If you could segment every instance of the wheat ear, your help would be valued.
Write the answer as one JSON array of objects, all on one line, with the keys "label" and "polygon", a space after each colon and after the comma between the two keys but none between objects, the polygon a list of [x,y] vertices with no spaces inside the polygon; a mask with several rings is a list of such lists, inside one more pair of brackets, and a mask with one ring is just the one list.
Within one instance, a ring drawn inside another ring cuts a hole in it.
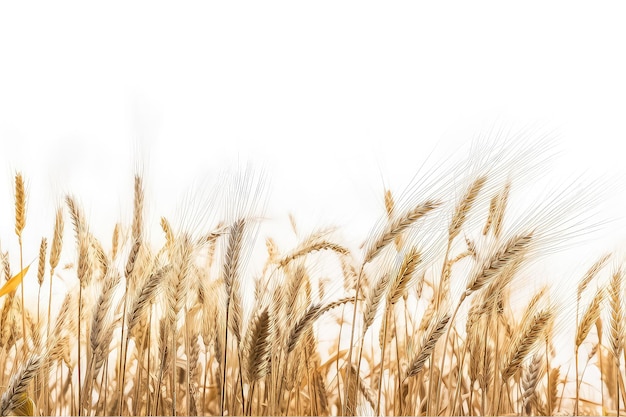
[{"label": "wheat ear", "polygon": [[300,337],[307,328],[324,314],[333,309],[347,303],[354,302],[354,297],[347,297],[324,305],[320,304],[314,304],[309,307],[303,315],[292,328],[291,332],[290,332],[287,344],[287,353],[291,353],[295,348]]},{"label": "wheat ear", "polygon": [[31,355],[22,366],[18,372],[13,375],[3,395],[0,399],[0,415],[5,417],[17,408],[21,406],[26,399],[23,394],[25,394],[28,388],[29,383],[35,376],[44,362],[43,356],[39,355]]},{"label": "wheat ear", "polygon": [[440,204],[434,201],[427,201],[426,203],[420,204],[388,224],[381,234],[369,247],[364,256],[363,264],[366,264],[372,261],[389,243],[393,241],[395,237],[402,233],[412,225],[433,210],[437,208]]},{"label": "wheat ear", "polygon": [[532,407],[536,397],[536,389],[541,376],[540,374],[542,367],[542,359],[539,354],[535,354],[522,378],[523,398],[523,405],[527,415],[532,415]]},{"label": "wheat ear", "polygon": [[596,321],[600,316],[601,308],[601,304],[605,294],[604,289],[599,289],[582,317],[577,329],[575,341],[575,345],[577,348],[583,343],[592,327]]},{"label": "wheat ear", "polygon": [[254,382],[264,377],[267,373],[269,369],[269,363],[268,363],[271,345],[272,321],[270,320],[268,308],[266,306],[259,314],[255,316],[250,326],[248,334],[245,342],[246,360],[247,361],[246,372],[249,381]]},{"label": "wheat ear", "polygon": [[423,368],[426,361],[433,352],[437,342],[444,332],[451,317],[449,314],[445,314],[442,318],[436,320],[424,336],[417,352],[418,352],[410,362],[406,376],[406,378],[417,375]]},{"label": "wheat ear", "polygon": [[551,317],[550,311],[541,311],[534,316],[529,322],[523,324],[521,331],[513,342],[506,351],[501,372],[503,383],[506,383],[520,367],[522,362],[527,355],[538,340],[541,333],[546,327]]},{"label": "wheat ear", "polygon": [[583,277],[579,283],[577,290],[577,297],[580,298],[582,293],[593,279],[606,264],[610,258],[612,254],[605,254],[600,258],[588,269]]},{"label": "wheat ear", "polygon": [[452,219],[449,226],[449,241],[453,241],[460,232],[463,225],[480,192],[487,180],[487,176],[480,176],[471,184],[455,209]]},{"label": "wheat ear", "polygon": [[332,242],[324,241],[317,242],[313,242],[287,255],[277,263],[279,267],[283,268],[292,261],[307,254],[318,251],[325,250],[330,250],[342,255],[348,255],[349,251],[345,248],[339,245]]}]

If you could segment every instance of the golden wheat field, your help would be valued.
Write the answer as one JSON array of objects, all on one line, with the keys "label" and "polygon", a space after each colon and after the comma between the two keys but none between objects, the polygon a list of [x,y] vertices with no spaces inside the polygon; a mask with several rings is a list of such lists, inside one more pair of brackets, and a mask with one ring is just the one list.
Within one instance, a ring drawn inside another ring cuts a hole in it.
[{"label": "golden wheat field", "polygon": [[[248,170],[219,181],[220,193],[208,205],[196,204],[197,213],[218,213],[205,223],[183,208],[179,222],[161,216],[159,236],[147,231],[156,226],[144,211],[150,199],[143,174],[136,174],[127,192],[133,200],[131,221],[109,225],[110,235],[95,236],[78,195],[60,195],[57,207],[33,207],[30,203],[28,172],[15,172],[12,196],[2,196],[1,203],[13,212],[14,235],[2,236],[0,306],[0,414],[5,415],[413,415],[618,415],[625,411],[624,274],[621,258],[609,250],[598,258],[584,260],[586,266],[568,281],[575,290],[565,304],[554,297],[555,288],[537,266],[584,234],[595,193],[593,184],[550,194],[529,209],[516,210],[516,187],[532,182],[529,172],[540,172],[545,163],[536,151],[521,149],[484,156],[481,149],[472,152],[465,163],[430,175],[426,171],[407,190],[380,189],[381,214],[361,241],[347,241],[339,225],[301,231],[295,214],[288,219],[290,239],[281,241],[266,227],[264,178]],[[37,231],[39,254],[25,253],[24,238],[31,214],[46,210],[55,214],[49,229]]]}]

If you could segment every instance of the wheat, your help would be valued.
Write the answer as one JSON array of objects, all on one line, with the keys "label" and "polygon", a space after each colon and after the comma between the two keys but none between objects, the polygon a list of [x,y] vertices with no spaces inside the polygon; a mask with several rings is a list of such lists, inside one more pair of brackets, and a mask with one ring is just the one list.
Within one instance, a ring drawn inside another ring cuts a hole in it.
[{"label": "wheat", "polygon": [[412,247],[405,255],[398,271],[394,279],[391,284],[387,299],[387,305],[390,306],[394,305],[404,294],[411,281],[413,280],[416,269],[421,260],[421,254],[416,247]]},{"label": "wheat", "polygon": [[21,368],[11,379],[4,394],[0,399],[0,415],[5,416],[10,415],[10,413],[22,405],[25,400],[23,394],[25,394],[29,384],[39,370],[44,360],[43,356],[39,355],[34,355],[27,359],[23,366]]},{"label": "wheat", "polygon": [[577,297],[580,298],[581,294],[587,287],[592,280],[596,277],[599,272],[606,264],[610,258],[612,254],[605,254],[594,263],[587,271],[579,283],[577,290]]},{"label": "wheat", "polygon": [[348,255],[348,250],[335,243],[326,241],[321,241],[319,242],[314,242],[303,247],[287,255],[282,259],[278,263],[279,267],[285,267],[289,263],[298,258],[310,253],[323,250],[330,250],[335,252],[341,255]]},{"label": "wheat", "polygon": [[523,376],[522,382],[523,392],[523,401],[526,414],[531,416],[532,412],[532,407],[536,397],[536,390],[540,377],[541,379],[542,358],[539,354],[535,354],[532,359]]},{"label": "wheat", "polygon": [[445,315],[441,318],[436,320],[430,328],[430,329],[424,336],[417,353],[410,363],[406,376],[408,378],[417,375],[423,368],[426,361],[430,356],[434,350],[436,343],[443,334],[450,319],[450,315]]},{"label": "wheat", "polygon": [[487,180],[487,176],[480,176],[470,185],[465,194],[456,207],[449,228],[449,241],[453,241],[460,231],[464,223],[480,192]]},{"label": "wheat", "polygon": [[99,297],[93,308],[91,332],[90,338],[91,348],[94,352],[103,343],[104,335],[104,330],[106,326],[107,317],[111,312],[111,308],[113,304],[113,298],[114,292],[121,279],[120,274],[116,271],[111,269],[108,275],[104,280],[104,284]]},{"label": "wheat", "polygon": [[500,273],[506,267],[516,260],[519,255],[524,253],[532,241],[532,233],[523,235],[515,236],[507,241],[503,246],[474,273],[466,288],[465,295],[466,296],[480,289],[488,283]]},{"label": "wheat", "polygon": [[15,178],[15,232],[17,236],[21,239],[23,230],[24,230],[26,222],[26,197],[25,186],[23,177],[21,173],[16,173]]},{"label": "wheat", "polygon": [[133,241],[142,241],[143,219],[144,193],[142,176],[135,175],[134,182],[134,207],[133,212],[132,231],[132,235]]},{"label": "wheat", "polygon": [[239,289],[240,288],[238,276],[241,259],[240,259],[242,250],[245,224],[244,218],[239,220],[230,225],[228,242],[225,257],[226,257],[223,268],[223,277],[228,297],[227,308],[228,325],[236,336],[237,340],[241,340],[242,304]]},{"label": "wheat", "polygon": [[153,272],[148,278],[144,284],[133,298],[127,319],[127,326],[129,334],[131,333],[140,320],[145,314],[150,304],[153,300],[165,276],[171,271],[171,267],[168,265]]},{"label": "wheat", "polygon": [[618,269],[612,273],[609,290],[610,314],[610,326],[609,330],[610,338],[610,346],[614,357],[618,360],[623,347],[624,328],[623,327],[623,310],[621,297],[622,291],[622,285],[623,277],[621,269]]},{"label": "wheat", "polygon": [[52,276],[54,270],[58,265],[62,248],[63,240],[64,223],[63,212],[63,207],[61,206],[57,209],[56,213],[53,237],[50,254],[49,264],[52,271],[51,274]]},{"label": "wheat", "polygon": [[592,301],[583,315],[578,327],[575,339],[575,345],[576,347],[580,346],[587,337],[589,332],[596,321],[600,317],[601,305],[602,301],[604,297],[604,291],[601,289],[597,291],[597,292]]},{"label": "wheat", "polygon": [[399,235],[420,219],[436,208],[440,205],[438,202],[428,201],[426,203],[420,204],[388,224],[388,225],[377,239],[373,241],[369,248],[366,252],[364,257],[363,264],[366,264],[372,261],[381,251],[385,247]]},{"label": "wheat", "polygon": [[266,307],[254,318],[251,324],[248,335],[246,339],[245,349],[247,358],[247,363],[246,370],[249,382],[256,381],[264,377],[267,373],[269,369],[268,361],[270,352],[270,337],[273,330],[271,326],[272,322],[270,319],[268,310]]},{"label": "wheat", "polygon": [[365,303],[363,317],[363,332],[364,334],[373,323],[379,306],[382,300],[384,295],[387,291],[390,280],[390,274],[385,274],[377,281],[375,286],[371,288],[365,300]]},{"label": "wheat", "polygon": [[287,346],[287,352],[289,353],[293,351],[302,333],[320,317],[327,312],[344,304],[354,302],[354,297],[347,297],[324,305],[320,304],[314,304],[308,308],[301,318],[297,321],[290,331]]},{"label": "wheat", "polygon": [[518,371],[524,359],[539,339],[541,333],[546,327],[551,317],[550,311],[542,311],[534,315],[533,319],[521,324],[522,328],[513,342],[507,350],[504,357],[503,365],[501,369],[502,380],[505,382],[512,377],[514,373]]},{"label": "wheat", "polygon": [[[9,263],[18,258],[7,245],[0,250],[4,289],[0,304],[0,358],[1,414],[170,415],[350,415],[360,413],[399,415],[606,413],[618,412],[624,396],[622,359],[624,352],[623,270],[617,265],[606,285],[600,276],[614,254],[608,253],[595,260],[576,285],[576,326],[568,327],[569,306],[557,307],[552,286],[539,287],[527,300],[516,293],[542,271],[528,268],[573,235],[552,217],[573,207],[549,207],[544,214],[513,218],[519,211],[508,208],[515,176],[486,165],[470,171],[490,173],[461,179],[456,171],[435,201],[416,194],[400,196],[413,205],[397,204],[390,189],[384,189],[384,223],[366,238],[361,255],[354,254],[355,242],[331,239],[341,228],[318,228],[290,248],[273,229],[260,245],[253,239],[264,216],[252,212],[260,194],[241,181],[226,192],[224,203],[197,207],[211,214],[226,208],[226,217],[205,230],[200,222],[175,229],[164,216],[159,219],[166,238],[151,239],[152,220],[142,176],[134,176],[132,224],[114,224],[110,250],[88,222],[76,198],[69,195],[55,211],[54,229],[37,236],[37,242],[26,242],[26,188],[22,174],[15,175],[15,232],[26,259],[37,259],[37,274],[27,275],[20,256],[20,271]],[[36,311],[14,291],[22,281],[39,286]],[[578,352],[588,340],[595,324],[598,338],[591,341],[582,373],[578,369]],[[39,293],[46,279],[50,279],[48,313],[40,309]],[[73,237],[63,249],[65,206],[73,224]],[[573,357],[555,343],[569,333]],[[519,234],[503,234],[504,211]],[[304,229],[291,214],[289,220],[297,238]],[[585,306],[586,293],[597,279],[597,290]],[[490,198],[488,212],[482,213],[482,199]],[[64,252],[75,256],[61,268]],[[504,182],[494,195],[489,183]],[[575,362],[576,372],[560,373]],[[408,233],[419,224],[421,233]],[[249,256],[259,256],[248,266]]]},{"label": "wheat", "polygon": [[40,286],[43,284],[45,271],[46,256],[47,246],[47,240],[44,236],[41,241],[40,245],[38,266],[37,277],[39,285]]}]

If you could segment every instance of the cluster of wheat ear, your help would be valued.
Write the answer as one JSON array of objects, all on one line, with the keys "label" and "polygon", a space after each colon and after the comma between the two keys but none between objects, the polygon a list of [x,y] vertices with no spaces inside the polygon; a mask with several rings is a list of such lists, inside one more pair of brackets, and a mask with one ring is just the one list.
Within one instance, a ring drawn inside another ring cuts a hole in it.
[{"label": "cluster of wheat ear", "polygon": [[[22,174],[15,175],[15,232],[19,249],[20,268],[9,263],[18,255],[1,252],[0,353],[0,415],[494,415],[619,414],[625,398],[624,309],[622,305],[624,271],[610,254],[589,262],[591,268],[577,280],[575,322],[565,331],[574,347],[571,370],[555,360],[554,335],[558,316],[572,310],[552,301],[553,288],[543,287],[514,304],[512,290],[529,277],[529,267],[567,226],[561,219],[567,208],[546,205],[542,213],[532,213],[509,222],[510,199],[516,181],[491,170],[474,170],[465,178],[446,184],[440,197],[414,193],[400,204],[389,189],[380,194],[387,211],[361,244],[344,243],[336,229],[322,229],[302,236],[292,221],[296,245],[282,249],[271,236],[259,235],[258,191],[245,181],[235,184],[228,218],[202,230],[178,229],[161,217],[162,247],[147,238],[143,178],[135,175],[132,224],[115,224],[107,244],[93,234],[81,206],[73,196],[66,196],[57,208],[51,236],[42,237],[36,268],[23,265],[23,232],[27,225],[27,195]],[[52,287],[62,269],[67,289],[63,302],[52,303]],[[35,278],[39,289],[36,306],[24,304],[24,285]],[[261,263],[251,255],[259,236],[266,238],[267,256]],[[60,267],[62,257],[72,258],[74,262]]]}]

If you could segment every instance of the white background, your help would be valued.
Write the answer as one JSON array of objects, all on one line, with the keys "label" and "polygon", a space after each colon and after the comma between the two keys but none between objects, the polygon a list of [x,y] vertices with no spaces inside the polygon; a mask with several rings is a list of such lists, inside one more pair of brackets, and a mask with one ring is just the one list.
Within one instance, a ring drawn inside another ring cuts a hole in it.
[{"label": "white background", "polygon": [[[573,173],[614,178],[610,216],[621,216],[626,200],[621,179],[626,171],[621,143],[626,139],[626,27],[621,2],[525,2],[514,5],[507,2],[315,2],[55,2],[2,2],[0,15],[0,244],[14,252],[12,177],[19,169],[28,179],[30,197],[26,237],[34,247],[27,257],[34,258],[39,236],[51,233],[54,207],[66,192],[78,195],[96,232],[106,242],[116,220],[130,221],[131,177],[137,165],[143,165],[149,187],[150,212],[154,217],[172,214],[183,190],[195,179],[210,177],[226,168],[251,162],[265,170],[271,187],[270,212],[283,217],[290,209],[302,222],[339,224],[364,236],[367,226],[382,212],[382,188],[402,189],[427,154],[436,149],[442,156],[494,126],[518,126],[549,131],[563,153],[550,175],[568,179]],[[597,250],[621,246],[626,234],[613,227]]]}]

